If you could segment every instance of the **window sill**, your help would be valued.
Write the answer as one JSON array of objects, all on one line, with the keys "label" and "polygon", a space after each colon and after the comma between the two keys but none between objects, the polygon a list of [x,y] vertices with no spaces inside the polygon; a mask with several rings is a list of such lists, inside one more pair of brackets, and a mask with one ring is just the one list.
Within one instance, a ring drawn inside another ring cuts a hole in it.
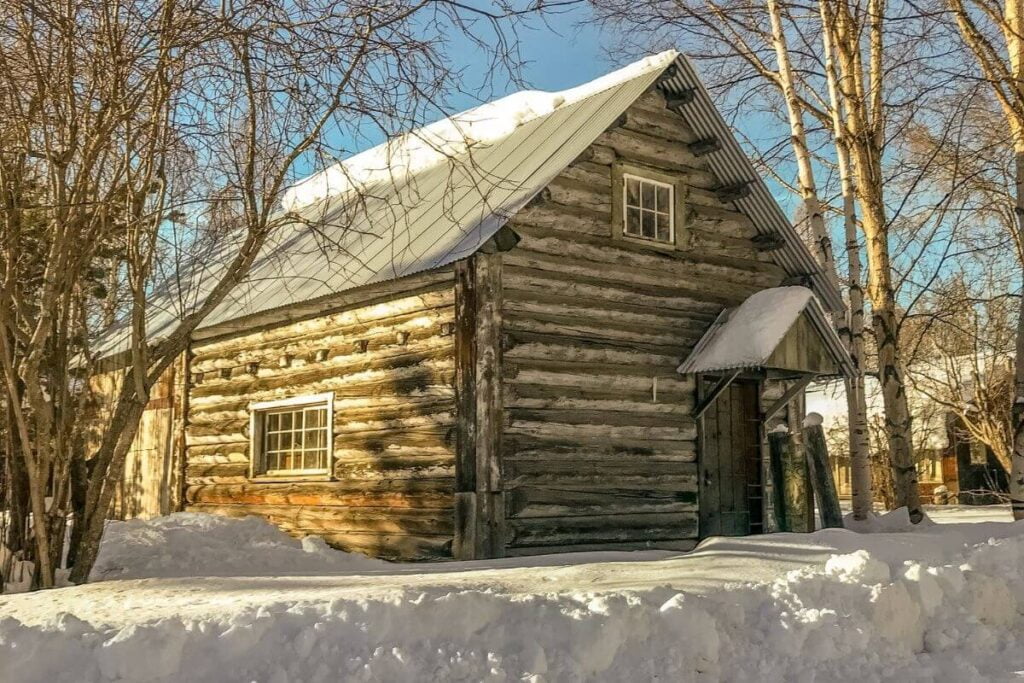
[{"label": "window sill", "polygon": [[623,242],[635,245],[639,245],[655,249],[667,251],[677,251],[681,249],[676,242],[668,242],[634,236],[623,233],[615,236]]},{"label": "window sill", "polygon": [[260,483],[285,483],[308,482],[327,482],[335,480],[333,476],[326,472],[320,473],[302,474],[298,473],[294,474],[274,474],[270,475],[264,474],[259,474],[251,476],[249,481]]}]

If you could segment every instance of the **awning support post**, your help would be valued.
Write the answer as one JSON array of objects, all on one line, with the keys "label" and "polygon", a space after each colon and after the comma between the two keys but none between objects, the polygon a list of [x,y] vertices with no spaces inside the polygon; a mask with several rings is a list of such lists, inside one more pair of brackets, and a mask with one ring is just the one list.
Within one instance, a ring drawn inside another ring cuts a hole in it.
[{"label": "awning support post", "polygon": [[739,368],[730,374],[722,377],[701,401],[695,407],[691,414],[694,419],[698,419],[717,398],[732,382],[740,373]]},{"label": "awning support post", "polygon": [[773,417],[797,395],[801,392],[815,379],[815,375],[806,375],[789,387],[782,396],[769,406],[762,416],[762,421],[766,422]]}]

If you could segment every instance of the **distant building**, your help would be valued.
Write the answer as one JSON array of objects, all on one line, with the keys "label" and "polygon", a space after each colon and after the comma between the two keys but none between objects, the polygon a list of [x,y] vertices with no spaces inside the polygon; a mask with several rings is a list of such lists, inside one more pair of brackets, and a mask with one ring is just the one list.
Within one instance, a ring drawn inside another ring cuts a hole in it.
[{"label": "distant building", "polygon": [[[972,439],[955,415],[939,406],[911,385],[908,389],[908,399],[912,416],[912,434],[921,494],[924,499],[931,499],[940,485],[947,488],[949,501],[967,504],[987,504],[996,502],[997,494],[1009,490],[1007,473],[990,449],[984,444]],[[841,497],[849,497],[851,493],[851,466],[846,443],[847,407],[844,388],[840,381],[828,381],[809,388],[806,395],[806,411],[822,413],[826,433],[835,436],[830,454],[836,483]],[[873,430],[877,432],[881,429],[883,410],[880,386],[876,379],[869,376],[866,381],[869,420],[874,424]]]}]

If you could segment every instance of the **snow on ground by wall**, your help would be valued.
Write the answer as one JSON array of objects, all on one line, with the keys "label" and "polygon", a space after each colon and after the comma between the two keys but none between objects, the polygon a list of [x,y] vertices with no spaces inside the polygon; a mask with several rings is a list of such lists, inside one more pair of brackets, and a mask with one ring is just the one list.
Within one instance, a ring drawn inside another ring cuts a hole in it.
[{"label": "snow on ground by wall", "polygon": [[330,548],[319,537],[295,538],[257,517],[239,519],[196,513],[177,513],[149,520],[116,521],[109,523],[91,579],[95,581],[153,577],[277,575],[283,573],[332,573],[385,567],[388,563],[361,555],[338,552]]},{"label": "snow on ground by wall", "polygon": [[[880,522],[889,532],[862,534],[840,530],[707,541],[694,553],[594,553],[472,563],[390,565],[288,543],[251,520],[212,520],[190,514],[123,526],[108,537],[102,560],[104,575],[172,577],[110,580],[55,591],[0,597],[0,681],[420,681],[424,680],[553,681],[964,681],[1019,680],[1024,661],[1024,523],[1010,523],[1006,507],[992,515],[1008,521],[948,522],[910,528],[896,516]],[[217,565],[180,547],[191,541],[230,554],[232,538],[240,560]]]}]

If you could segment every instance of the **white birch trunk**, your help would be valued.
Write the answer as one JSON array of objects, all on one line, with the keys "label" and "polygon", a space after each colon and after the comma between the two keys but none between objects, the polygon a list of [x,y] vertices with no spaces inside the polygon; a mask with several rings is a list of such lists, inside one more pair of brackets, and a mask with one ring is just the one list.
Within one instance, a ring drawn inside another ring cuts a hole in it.
[{"label": "white birch trunk", "polygon": [[824,0],[819,4],[823,27],[822,34],[831,117],[843,198],[844,235],[848,264],[848,319],[840,333],[853,362],[855,374],[845,380],[848,420],[848,439],[851,473],[852,512],[855,520],[865,520],[873,508],[873,496],[864,372],[865,349],[864,342],[864,303],[859,245],[857,233],[855,199],[850,160],[842,119],[842,102],[837,83],[830,27],[832,20]]}]

